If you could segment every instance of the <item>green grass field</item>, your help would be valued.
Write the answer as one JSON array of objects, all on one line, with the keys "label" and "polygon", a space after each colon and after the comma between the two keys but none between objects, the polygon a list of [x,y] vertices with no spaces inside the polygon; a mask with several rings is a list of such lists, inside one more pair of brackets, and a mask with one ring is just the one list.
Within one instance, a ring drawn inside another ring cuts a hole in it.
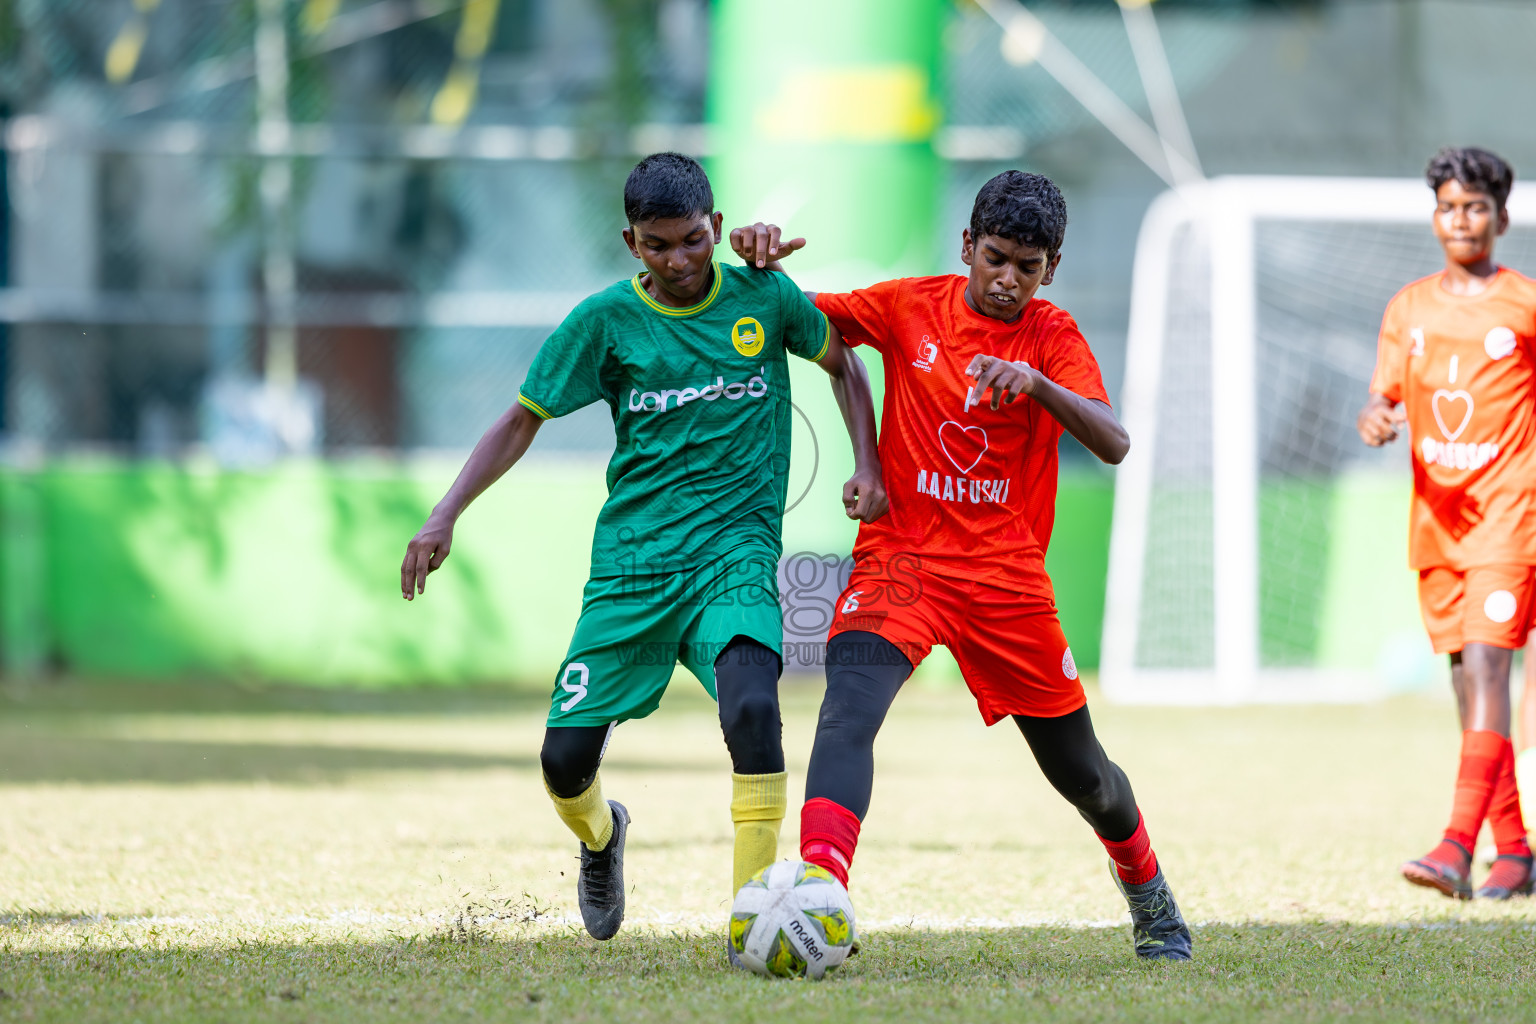
[{"label": "green grass field", "polygon": [[[1417,697],[1369,707],[1156,710],[1092,706],[1107,749],[1130,772],[1166,870],[1196,931],[1196,963],[1152,966],[1133,960],[1124,910],[1090,831],[1044,783],[1011,726],[983,729],[964,690],[912,690],[900,698],[880,742],[877,786],[853,880],[865,950],[825,983],[770,982],[728,970],[722,953],[729,881],[728,765],[711,706],[694,684],[677,685],[658,715],[618,731],[604,769],[606,791],[631,807],[629,922],[619,938],[605,945],[586,938],[574,913],[575,845],[550,810],[536,770],[543,706],[490,692],[369,695],[64,684],[0,692],[0,1020],[762,1020],[1526,1020],[1536,1013],[1536,906],[1456,904],[1401,882],[1395,865],[1433,844],[1448,808],[1457,737],[1448,700]],[[821,689],[803,681],[784,686],[792,791],[799,791]],[[792,814],[780,854],[796,849]]]}]

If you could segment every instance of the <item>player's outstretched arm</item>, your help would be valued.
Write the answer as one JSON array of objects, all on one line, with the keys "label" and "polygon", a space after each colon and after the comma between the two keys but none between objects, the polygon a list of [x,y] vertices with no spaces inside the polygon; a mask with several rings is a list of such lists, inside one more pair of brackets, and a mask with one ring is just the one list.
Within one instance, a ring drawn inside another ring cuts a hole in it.
[{"label": "player's outstretched arm", "polygon": [[1106,403],[1081,396],[1056,384],[1026,362],[1010,362],[994,356],[980,355],[975,357],[966,372],[975,379],[974,392],[980,401],[991,388],[990,406],[994,409],[1011,402],[1020,395],[1026,395],[1040,405],[1093,454],[1107,464],[1116,465],[1123,460],[1130,447],[1129,435]]},{"label": "player's outstretched arm", "polygon": [[543,420],[519,403],[514,405],[489,428],[478,442],[449,490],[434,508],[423,526],[409,542],[401,570],[402,595],[407,601],[424,592],[427,574],[441,567],[450,552],[455,521],[470,503],[514,465],[527,450]]},{"label": "player's outstretched arm", "polygon": [[855,471],[843,488],[843,500],[847,517],[868,523],[876,520],[889,509],[877,448],[877,436],[872,397],[867,370],[863,362],[844,341],[836,326],[829,323],[829,342],[827,350],[818,363],[831,379],[832,390],[846,426],[854,453]]},{"label": "player's outstretched arm", "polygon": [[1371,447],[1379,447],[1398,438],[1400,431],[1406,423],[1406,410],[1378,393],[1373,393],[1357,419],[1357,430],[1363,442]]}]

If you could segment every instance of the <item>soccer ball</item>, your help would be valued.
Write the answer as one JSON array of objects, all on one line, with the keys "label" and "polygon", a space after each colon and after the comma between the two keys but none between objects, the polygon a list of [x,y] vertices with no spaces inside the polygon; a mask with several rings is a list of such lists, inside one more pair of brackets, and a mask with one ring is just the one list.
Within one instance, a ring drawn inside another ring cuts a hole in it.
[{"label": "soccer ball", "polygon": [[846,959],[856,939],[853,908],[847,890],[826,870],[810,863],[788,860],[777,862],[760,871],[739,890],[732,909],[729,941],[740,962],[762,976],[819,979]]}]

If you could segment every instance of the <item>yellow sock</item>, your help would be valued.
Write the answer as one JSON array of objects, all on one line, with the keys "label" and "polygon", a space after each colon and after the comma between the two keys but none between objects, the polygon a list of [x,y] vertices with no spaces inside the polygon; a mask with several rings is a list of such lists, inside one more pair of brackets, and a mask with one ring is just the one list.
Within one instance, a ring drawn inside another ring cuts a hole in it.
[{"label": "yellow sock", "polygon": [[735,830],[732,897],[756,873],[776,860],[778,835],[787,807],[787,771],[769,774],[745,775],[732,773],[733,791],[731,810]]},{"label": "yellow sock", "polygon": [[595,852],[605,848],[613,833],[613,821],[611,808],[603,796],[599,774],[587,790],[573,798],[562,798],[550,790],[546,780],[546,788],[561,819],[587,848]]},{"label": "yellow sock", "polygon": [[1516,759],[1515,771],[1522,815],[1528,831],[1536,827],[1536,747],[1530,747],[1520,752]]}]

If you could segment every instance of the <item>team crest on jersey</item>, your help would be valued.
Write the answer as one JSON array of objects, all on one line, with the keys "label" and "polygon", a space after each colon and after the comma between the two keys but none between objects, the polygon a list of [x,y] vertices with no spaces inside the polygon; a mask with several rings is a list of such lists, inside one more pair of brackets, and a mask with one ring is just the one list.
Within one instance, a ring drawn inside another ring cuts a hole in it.
[{"label": "team crest on jersey", "polygon": [[1485,351],[1490,359],[1495,360],[1502,359],[1512,354],[1517,346],[1517,337],[1514,331],[1508,327],[1500,326],[1492,329],[1485,335],[1484,345]]},{"label": "team crest on jersey", "polygon": [[735,350],[743,356],[751,357],[757,355],[762,349],[764,342],[763,328],[757,320],[751,317],[742,317],[736,321],[731,330],[731,338]]}]

